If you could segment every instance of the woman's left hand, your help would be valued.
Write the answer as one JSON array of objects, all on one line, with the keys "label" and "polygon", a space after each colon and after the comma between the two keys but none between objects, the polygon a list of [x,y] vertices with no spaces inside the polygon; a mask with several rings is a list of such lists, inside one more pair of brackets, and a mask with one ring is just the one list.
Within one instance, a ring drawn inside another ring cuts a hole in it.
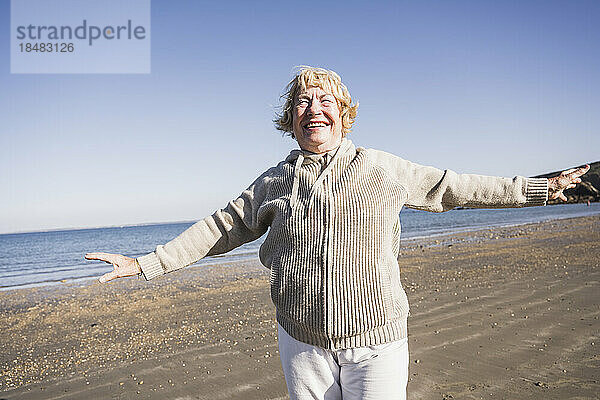
[{"label": "woman's left hand", "polygon": [[584,175],[589,170],[590,166],[586,165],[585,167],[576,168],[564,171],[558,176],[552,178],[548,178],[548,190],[549,188],[548,196],[550,200],[559,198],[564,201],[567,201],[567,197],[562,193],[566,189],[574,188],[576,184],[581,183],[580,176]]}]

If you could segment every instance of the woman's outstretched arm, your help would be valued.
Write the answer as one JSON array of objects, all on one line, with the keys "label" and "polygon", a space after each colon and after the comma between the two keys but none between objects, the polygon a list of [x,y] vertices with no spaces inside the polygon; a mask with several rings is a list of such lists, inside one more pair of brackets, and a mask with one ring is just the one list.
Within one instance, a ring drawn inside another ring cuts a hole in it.
[{"label": "woman's outstretched arm", "polygon": [[243,244],[257,239],[266,232],[270,223],[268,212],[261,214],[259,211],[268,191],[268,186],[275,169],[271,168],[260,176],[236,199],[230,202],[226,207],[199,221],[187,229],[178,236],[166,244],[157,246],[155,251],[135,259],[130,257],[117,254],[95,252],[86,254],[86,259],[103,261],[113,265],[115,270],[100,277],[100,282],[106,282],[116,278],[136,275],[141,273],[148,280],[192,264],[206,256],[225,253]]},{"label": "woman's outstretched arm", "polygon": [[447,211],[457,207],[484,208],[500,208],[545,205],[548,199],[560,198],[566,200],[562,192],[566,189],[571,188],[582,181],[579,177],[589,170],[589,166],[568,170],[553,178],[528,178],[520,176],[509,178],[471,174],[459,174],[450,170],[443,170],[433,167],[420,165],[382,151],[370,150],[376,163],[396,179],[399,184],[405,188],[407,194],[405,205],[408,207],[437,212]]}]

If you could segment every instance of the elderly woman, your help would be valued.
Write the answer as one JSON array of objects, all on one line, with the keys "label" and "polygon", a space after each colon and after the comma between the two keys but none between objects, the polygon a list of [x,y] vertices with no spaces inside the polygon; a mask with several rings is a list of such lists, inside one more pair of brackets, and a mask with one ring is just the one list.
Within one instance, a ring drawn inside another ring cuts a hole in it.
[{"label": "elderly woman", "polygon": [[291,399],[405,399],[408,373],[407,319],[410,307],[400,281],[398,262],[400,239],[399,214],[403,206],[437,212],[447,211],[459,206],[478,208],[518,207],[544,205],[548,198],[564,197],[562,190],[575,186],[589,167],[566,171],[553,179],[516,177],[512,179],[455,173],[413,163],[382,151],[357,147],[346,138],[358,111],[348,91],[335,71],[303,66],[287,87],[285,106],[275,122],[277,129],[290,133],[300,147],[260,176],[236,199],[210,216],[198,222],[167,244],[158,246],[154,252],[135,259],[116,254],[90,253],[85,258],[105,261],[114,265],[114,270],[99,279],[104,282],[120,277],[142,274],[148,280],[192,264],[206,256],[224,253],[268,233],[259,251],[260,260],[270,271],[271,296],[276,308],[280,356]]}]

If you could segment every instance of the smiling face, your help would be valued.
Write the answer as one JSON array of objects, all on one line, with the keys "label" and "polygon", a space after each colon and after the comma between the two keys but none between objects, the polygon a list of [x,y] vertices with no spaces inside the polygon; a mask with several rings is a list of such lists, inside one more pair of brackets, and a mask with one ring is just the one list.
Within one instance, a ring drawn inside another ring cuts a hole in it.
[{"label": "smiling face", "polygon": [[316,153],[323,153],[336,148],[341,143],[342,135],[342,123],[337,100],[332,94],[325,91],[319,87],[310,87],[305,91],[300,92],[295,100],[292,114],[293,118],[293,130],[295,138],[302,149]]}]

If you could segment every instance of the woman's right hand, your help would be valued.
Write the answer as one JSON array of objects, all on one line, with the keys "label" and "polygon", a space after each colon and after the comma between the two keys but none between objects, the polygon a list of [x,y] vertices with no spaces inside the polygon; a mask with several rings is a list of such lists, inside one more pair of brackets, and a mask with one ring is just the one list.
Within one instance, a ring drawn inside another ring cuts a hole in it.
[{"label": "woman's right hand", "polygon": [[86,253],[85,258],[89,260],[99,260],[113,265],[114,269],[113,271],[105,274],[99,278],[100,283],[104,283],[117,278],[139,275],[142,271],[136,259],[118,254],[104,253],[99,252],[97,253]]}]

